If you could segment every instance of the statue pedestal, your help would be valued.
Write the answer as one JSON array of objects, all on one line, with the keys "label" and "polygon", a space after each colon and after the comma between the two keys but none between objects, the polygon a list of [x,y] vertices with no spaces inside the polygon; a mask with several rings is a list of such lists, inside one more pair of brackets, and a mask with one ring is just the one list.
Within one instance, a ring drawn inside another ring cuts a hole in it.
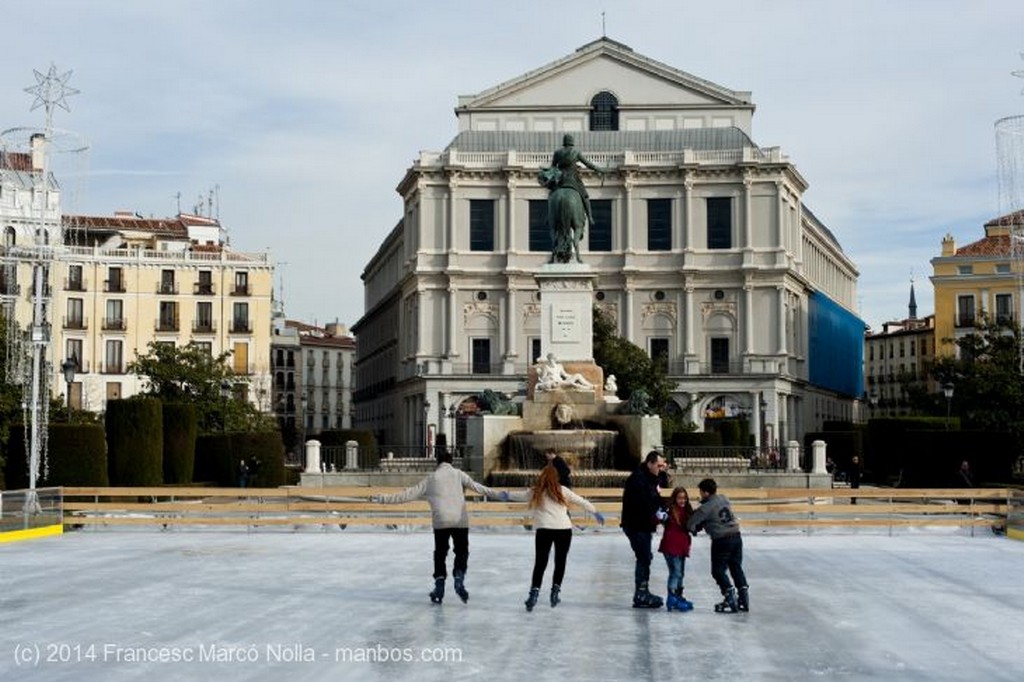
[{"label": "statue pedestal", "polygon": [[[540,292],[541,318],[541,357],[552,352],[561,363],[593,363],[593,299],[594,283],[597,276],[588,265],[575,263],[550,263],[541,267],[535,276]],[[536,362],[539,358],[529,358],[530,364]]]}]

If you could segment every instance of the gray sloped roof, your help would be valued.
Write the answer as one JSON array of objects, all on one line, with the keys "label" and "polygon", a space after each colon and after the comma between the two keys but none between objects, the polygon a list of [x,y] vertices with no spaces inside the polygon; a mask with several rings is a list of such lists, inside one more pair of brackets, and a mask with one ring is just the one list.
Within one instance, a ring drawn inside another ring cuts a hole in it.
[{"label": "gray sloped roof", "polygon": [[[735,127],[723,127],[657,131],[591,131],[569,132],[575,137],[575,146],[585,153],[612,153],[627,150],[639,152],[676,151],[684,149],[703,150],[731,150],[757,146],[743,131]],[[468,152],[500,152],[510,150],[521,152],[551,152],[562,145],[562,135],[570,131],[544,132],[494,131],[462,131],[451,141],[445,151],[453,148]]]}]

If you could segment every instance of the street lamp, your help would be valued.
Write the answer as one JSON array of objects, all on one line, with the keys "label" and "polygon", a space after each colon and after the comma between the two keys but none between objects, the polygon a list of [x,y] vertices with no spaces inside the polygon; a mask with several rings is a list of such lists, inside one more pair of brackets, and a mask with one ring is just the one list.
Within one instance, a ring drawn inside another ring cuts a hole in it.
[{"label": "street lamp", "polygon": [[67,388],[67,407],[68,411],[67,422],[71,423],[71,389],[77,369],[77,362],[73,357],[65,360],[60,365]]},{"label": "street lamp", "polygon": [[951,400],[954,393],[954,384],[948,381],[941,384],[941,389],[945,398],[947,403],[946,420],[946,430],[949,430],[950,422]]}]

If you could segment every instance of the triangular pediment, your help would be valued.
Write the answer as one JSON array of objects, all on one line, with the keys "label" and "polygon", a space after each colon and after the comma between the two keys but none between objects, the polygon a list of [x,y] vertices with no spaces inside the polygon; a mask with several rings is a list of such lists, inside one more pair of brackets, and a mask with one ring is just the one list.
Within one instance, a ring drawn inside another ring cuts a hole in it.
[{"label": "triangular pediment", "polygon": [[742,108],[751,110],[750,93],[733,91],[634,52],[631,48],[611,39],[601,38],[578,49],[574,53],[474,95],[459,97],[459,111],[567,106],[572,107],[586,106],[597,92],[608,91],[614,94],[622,107],[638,106]]}]

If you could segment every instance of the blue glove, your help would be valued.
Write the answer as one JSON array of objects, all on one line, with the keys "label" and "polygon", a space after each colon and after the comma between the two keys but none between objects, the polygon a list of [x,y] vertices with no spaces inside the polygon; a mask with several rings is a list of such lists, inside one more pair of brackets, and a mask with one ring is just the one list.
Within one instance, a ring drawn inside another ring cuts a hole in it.
[{"label": "blue glove", "polygon": [[508,502],[510,499],[510,495],[508,491],[506,490],[502,490],[499,494],[499,499],[503,502]]},{"label": "blue glove", "polygon": [[660,522],[664,522],[668,518],[668,514],[664,509],[659,509],[655,514],[656,519]]},{"label": "blue glove", "polygon": [[594,513],[594,517],[601,526],[605,525],[605,517],[600,511]]}]

